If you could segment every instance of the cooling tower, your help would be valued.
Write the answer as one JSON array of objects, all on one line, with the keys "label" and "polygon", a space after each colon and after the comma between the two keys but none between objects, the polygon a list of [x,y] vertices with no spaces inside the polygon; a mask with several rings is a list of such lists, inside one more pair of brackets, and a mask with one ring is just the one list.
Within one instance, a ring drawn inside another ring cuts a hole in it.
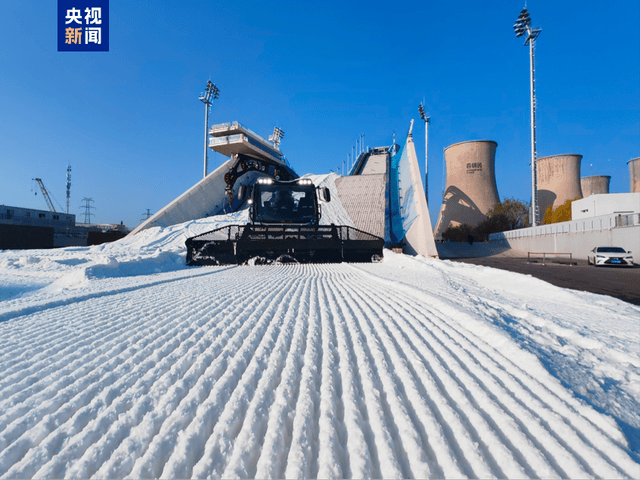
[{"label": "cooling tower", "polygon": [[595,176],[583,177],[580,179],[581,189],[582,193],[585,198],[591,195],[598,194],[609,194],[609,189],[611,177],[603,175]]},{"label": "cooling tower", "polygon": [[630,193],[636,193],[640,192],[640,157],[633,159],[628,162],[629,167],[630,181]]},{"label": "cooling tower", "polygon": [[451,145],[445,149],[446,175],[446,188],[439,218],[436,226],[435,237],[439,240],[447,228],[463,224],[473,227],[477,225],[487,218],[486,214],[500,201],[498,194],[495,176],[495,155],[497,146],[497,142],[486,140],[463,142]]},{"label": "cooling tower", "polygon": [[577,198],[583,198],[580,181],[580,168],[582,155],[574,154],[565,154],[539,158],[537,161],[538,193],[538,205],[540,221],[542,221],[546,212],[548,207],[551,206],[555,209],[569,200],[573,200]]}]

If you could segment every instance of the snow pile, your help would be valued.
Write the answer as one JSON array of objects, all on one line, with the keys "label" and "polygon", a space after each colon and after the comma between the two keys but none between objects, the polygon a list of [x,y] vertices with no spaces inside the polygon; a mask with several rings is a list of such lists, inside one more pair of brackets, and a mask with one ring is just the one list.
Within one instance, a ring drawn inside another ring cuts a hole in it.
[{"label": "snow pile", "polygon": [[[105,246],[52,250],[0,252],[0,478],[372,477],[503,478],[640,478],[640,408],[640,308],[612,298],[558,288],[533,278],[478,266],[386,253],[382,264],[232,266],[185,268],[185,238],[228,224],[247,223],[246,211],[165,228],[153,228]],[[322,207],[328,223],[345,224],[348,217],[335,197]],[[332,187],[332,176],[313,178]]]},{"label": "snow pile", "polygon": [[321,188],[325,187],[329,188],[331,195],[331,201],[328,203],[321,202],[321,224],[326,225],[334,224],[355,227],[354,223],[346,211],[340,200],[337,187],[335,181],[338,175],[334,173],[320,175],[306,175],[305,178],[309,178],[313,181],[315,185]]},{"label": "snow pile", "polygon": [[[115,278],[174,271],[186,268],[185,262],[186,254],[185,242],[188,238],[228,225],[248,223],[248,209],[244,208],[234,213],[209,217],[167,227],[154,227],[112,243],[89,247],[72,247],[64,249],[29,251],[0,251],[0,272],[6,272],[8,278],[0,286],[0,302],[37,290],[41,294],[60,292],[64,290],[86,287],[92,279]],[[321,203],[321,224],[354,225],[340,201],[335,183],[337,175],[333,173],[324,175],[307,175],[318,187],[329,187],[333,199],[328,203]]]}]

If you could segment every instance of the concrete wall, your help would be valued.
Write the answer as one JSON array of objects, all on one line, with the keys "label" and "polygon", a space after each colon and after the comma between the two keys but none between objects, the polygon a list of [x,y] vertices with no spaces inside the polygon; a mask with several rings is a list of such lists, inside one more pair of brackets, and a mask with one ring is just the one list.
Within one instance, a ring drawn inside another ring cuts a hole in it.
[{"label": "concrete wall", "polygon": [[537,159],[538,185],[538,205],[541,222],[549,206],[555,209],[559,206],[563,205],[566,201],[583,197],[580,182],[580,168],[582,155],[572,154],[564,154],[544,157]]},{"label": "concrete wall", "polygon": [[600,194],[608,194],[610,185],[611,176],[600,175],[598,176],[593,176],[583,177],[580,179],[580,183],[583,197],[587,197],[591,195]]},{"label": "concrete wall", "polygon": [[492,242],[507,242],[511,248],[527,252],[546,253],[572,253],[574,259],[586,259],[590,250],[597,246],[619,246],[633,253],[634,263],[640,263],[640,214],[636,213],[624,216],[609,215],[580,220],[492,234],[489,239]]},{"label": "concrete wall", "polygon": [[580,220],[598,216],[636,213],[640,212],[640,192],[637,193],[594,195],[572,202],[572,220]]},{"label": "concrete wall", "polygon": [[435,231],[435,238],[441,238],[443,232],[450,226],[456,226],[462,224],[467,224],[473,227],[477,225],[487,218],[486,214],[499,200],[495,176],[495,156],[497,145],[494,141],[481,140],[458,143],[445,148],[446,173],[446,188],[443,203]]},{"label": "concrete wall", "polygon": [[630,177],[630,192],[635,193],[640,192],[640,156],[628,162]]}]

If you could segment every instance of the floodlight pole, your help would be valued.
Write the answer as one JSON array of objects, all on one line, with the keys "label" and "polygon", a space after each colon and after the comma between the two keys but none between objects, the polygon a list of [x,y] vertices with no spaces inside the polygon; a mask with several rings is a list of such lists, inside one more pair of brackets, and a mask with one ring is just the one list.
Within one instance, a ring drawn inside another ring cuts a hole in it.
[{"label": "floodlight pole", "polygon": [[535,41],[538,36],[541,32],[541,29],[535,29],[531,28],[531,19],[526,7],[521,12],[513,28],[517,37],[520,37],[526,34],[526,39],[524,45],[529,45],[530,49],[530,74],[531,104],[531,158],[532,180],[532,202],[530,214],[531,224],[534,228],[539,222],[538,202],[537,179],[537,153],[536,136],[535,113],[536,102],[535,101],[535,61],[534,57]]},{"label": "floodlight pole", "polygon": [[203,178],[207,176],[208,164],[208,137],[207,139],[208,133],[208,116],[210,103],[206,102],[205,105],[205,113],[204,136],[204,161],[203,174]]},{"label": "floodlight pole", "polygon": [[428,206],[428,144],[428,127],[430,123],[430,117],[427,116],[424,109],[424,107],[421,103],[419,107],[419,112],[421,116],[425,123],[425,198]]},{"label": "floodlight pole", "polygon": [[279,149],[279,146],[284,136],[284,131],[278,127],[276,126],[273,131],[272,135],[269,138],[277,149]]},{"label": "floodlight pole", "polygon": [[425,198],[428,205],[428,130],[430,122],[430,118],[428,116],[425,121]]},{"label": "floodlight pole", "polygon": [[540,222],[538,207],[537,171],[537,155],[536,132],[536,120],[535,89],[535,69],[534,50],[535,38],[530,35],[528,39],[530,50],[530,70],[531,112],[531,152],[532,174],[532,210],[531,215],[532,219],[531,223],[534,228]]},{"label": "floodlight pole", "polygon": [[218,87],[209,80],[206,86],[205,94],[201,94],[199,98],[205,105],[205,116],[204,139],[204,171],[203,178],[207,176],[208,164],[208,118],[209,110],[212,103],[212,98],[217,99],[219,95],[219,91]]}]

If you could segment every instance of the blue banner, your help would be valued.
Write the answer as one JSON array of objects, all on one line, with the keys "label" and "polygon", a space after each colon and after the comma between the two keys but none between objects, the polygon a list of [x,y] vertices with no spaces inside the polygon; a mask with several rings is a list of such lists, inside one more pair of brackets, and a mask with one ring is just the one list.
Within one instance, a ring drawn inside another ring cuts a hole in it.
[{"label": "blue banner", "polygon": [[416,202],[414,200],[415,193],[411,175],[409,159],[405,142],[401,149],[390,158],[388,200],[390,221],[387,241],[393,244],[399,244],[403,239],[417,218]]},{"label": "blue banner", "polygon": [[388,237],[384,240],[393,245],[398,245],[403,239],[405,234],[403,224],[401,210],[401,196],[399,188],[399,175],[398,166],[405,150],[405,144],[403,147],[392,156],[389,163],[389,187],[387,190],[388,195],[389,219],[389,228]]}]

